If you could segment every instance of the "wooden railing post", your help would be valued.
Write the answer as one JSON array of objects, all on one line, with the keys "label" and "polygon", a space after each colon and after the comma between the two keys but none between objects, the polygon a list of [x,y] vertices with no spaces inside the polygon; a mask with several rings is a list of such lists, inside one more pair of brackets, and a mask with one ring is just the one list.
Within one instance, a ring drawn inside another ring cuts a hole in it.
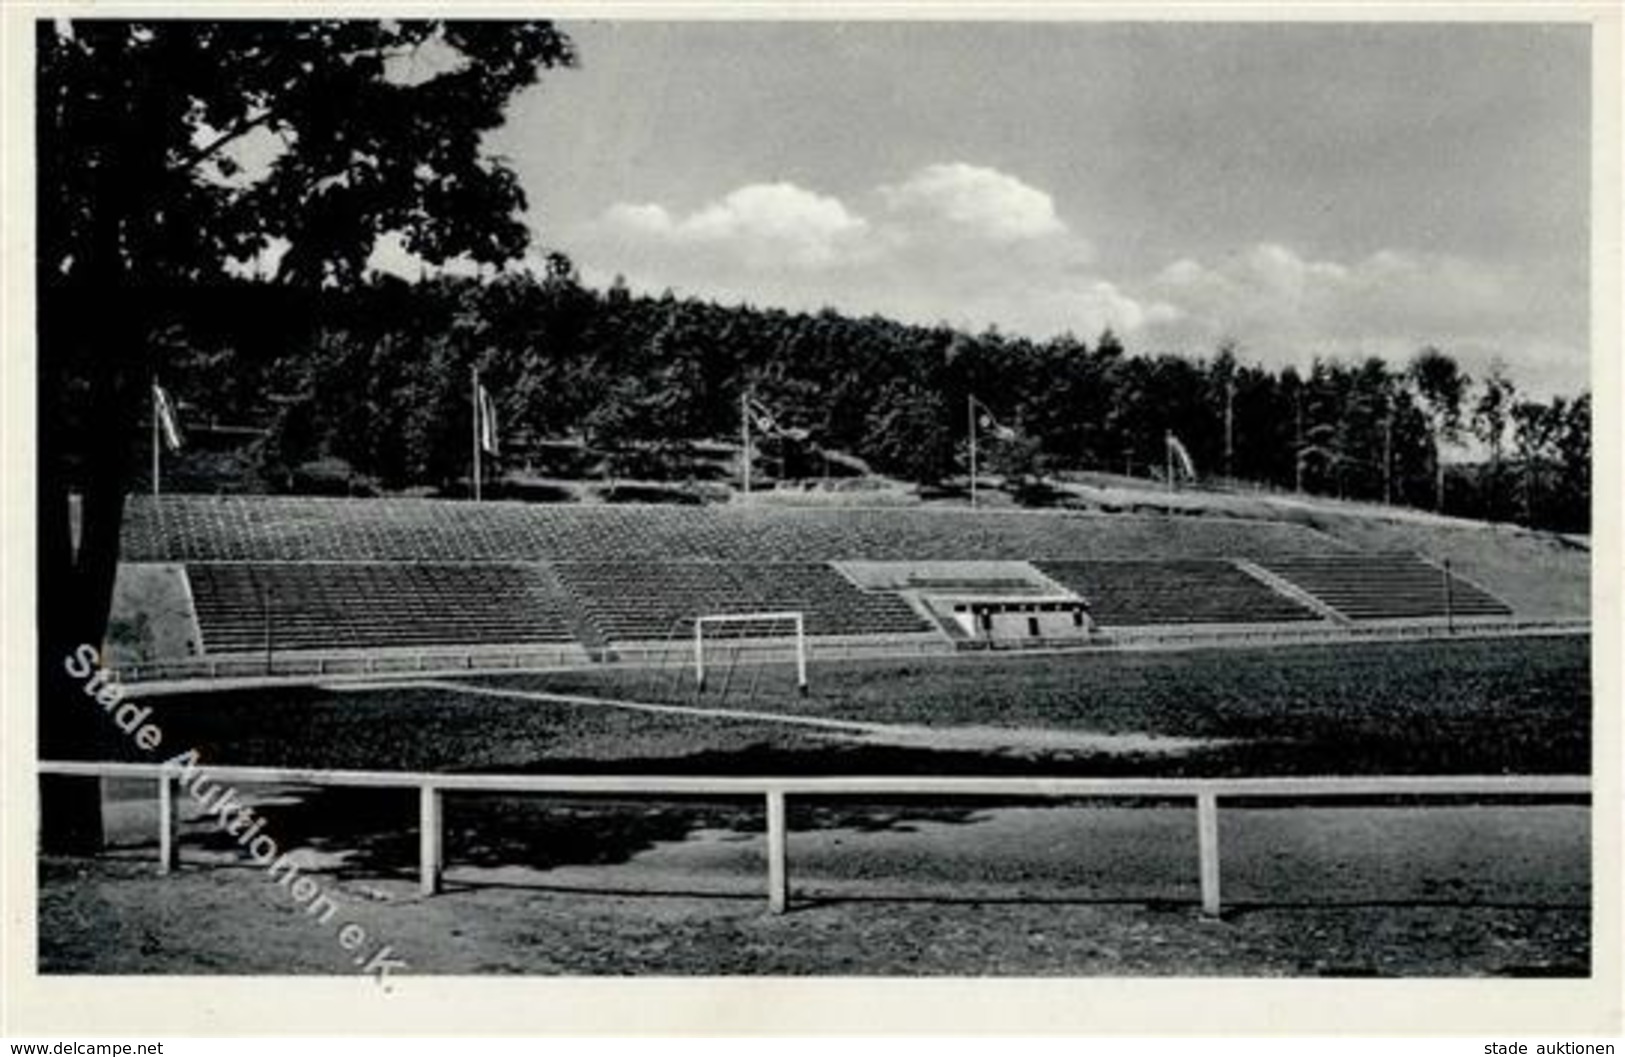
[{"label": "wooden railing post", "polygon": [[434,895],[439,889],[443,865],[442,792],[433,785],[425,784],[419,788],[420,830],[420,893],[425,896]]},{"label": "wooden railing post", "polygon": [[1221,902],[1220,877],[1220,863],[1217,798],[1214,793],[1204,792],[1197,795],[1197,810],[1202,911],[1207,916],[1216,917],[1220,914]]},{"label": "wooden railing post", "polygon": [[[901,794],[951,797],[1130,797],[1164,801],[1170,798],[1195,799],[1199,847],[1201,909],[1206,916],[1217,919],[1221,912],[1221,862],[1218,802],[1221,797],[1306,799],[1357,796],[1590,798],[1591,778],[1583,775],[1402,776],[1322,776],[1258,778],[970,778],[915,776],[778,777],[461,774],[420,772],[327,771],[296,768],[222,766],[211,773],[221,781],[420,790],[420,888],[425,896],[439,891],[444,865],[443,798],[448,791],[518,793],[765,796],[768,897],[773,913],[789,909],[787,796],[791,795],[872,795],[883,798]],[[38,762],[38,774],[152,780],[159,782],[158,871],[170,874],[178,864],[180,780],[173,764],[46,760]]]},{"label": "wooden railing post", "polygon": [[178,830],[179,814],[176,794],[176,779],[165,771],[158,779],[158,874],[166,875],[173,871],[178,863]]},{"label": "wooden railing post", "polygon": [[788,890],[785,795],[783,791],[771,789],[766,794],[767,853],[768,863],[768,893],[771,912],[784,914],[788,905]]}]

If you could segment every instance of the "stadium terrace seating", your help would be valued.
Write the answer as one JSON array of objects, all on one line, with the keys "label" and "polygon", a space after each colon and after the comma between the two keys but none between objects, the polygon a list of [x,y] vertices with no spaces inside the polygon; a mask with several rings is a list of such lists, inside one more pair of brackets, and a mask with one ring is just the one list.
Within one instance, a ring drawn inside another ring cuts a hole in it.
[{"label": "stadium terrace seating", "polygon": [[1014,577],[989,577],[985,578],[963,577],[939,577],[913,576],[906,580],[907,588],[933,594],[968,594],[991,595],[1041,595],[1049,593],[1045,585],[1030,580]]},{"label": "stadium terrace seating", "polygon": [[575,641],[560,615],[562,605],[558,587],[544,566],[279,563],[201,563],[186,566],[206,651],[211,654],[264,650],[266,635],[266,597],[270,599],[272,647],[277,651],[456,645],[566,643]]},{"label": "stadium terrace seating", "polygon": [[1479,588],[1452,575],[1448,594],[1443,570],[1412,553],[1367,553],[1336,555],[1278,557],[1258,562],[1267,570],[1286,579],[1352,620],[1387,620],[1441,618],[1450,612],[1459,617],[1498,617],[1511,615],[1510,606]]},{"label": "stadium terrace seating", "polygon": [[554,567],[561,583],[575,598],[587,618],[608,641],[662,640],[691,628],[694,616],[796,610],[805,613],[807,635],[871,635],[930,632],[932,628],[896,595],[862,592],[828,565],[810,562],[788,563],[653,562],[631,561],[560,563]]},{"label": "stadium terrace seating", "polygon": [[743,506],[700,507],[545,505],[499,502],[477,504],[439,500],[179,495],[130,497],[122,553],[126,561],[285,561],[432,562],[613,561],[640,554],[674,561],[817,562],[848,559],[899,560],[1262,558],[1346,551],[1347,546],[1313,529],[1283,523],[1195,517],[1147,517],[1023,511],[978,512],[959,509],[806,509]]},{"label": "stadium terrace seating", "polygon": [[1191,624],[1249,624],[1315,620],[1319,615],[1223,560],[1174,560],[1148,561],[1043,561],[1035,563],[1044,574],[1084,597],[1090,603],[1092,619],[1102,627],[1124,627]]},{"label": "stadium terrace seating", "polygon": [[[1286,524],[1225,519],[960,510],[530,505],[511,502],[183,496],[130,498],[123,560],[185,562],[207,653],[255,652],[265,649],[265,597],[272,598],[272,644],[277,651],[554,644],[595,649],[610,643],[665,639],[700,615],[791,610],[804,612],[812,636],[940,635],[940,631],[897,592],[1027,595],[1048,590],[1031,569],[1088,600],[1100,627],[1273,623],[1322,619],[1320,612],[1259,580],[1236,563],[1249,560],[1352,620],[1437,619],[1446,613],[1442,571],[1414,554],[1361,553],[1311,529]],[[1462,617],[1509,615],[1506,604],[1459,578],[1452,583],[1453,613]],[[872,565],[886,574],[864,588],[830,562]],[[735,626],[718,634],[748,635],[764,630]]]}]

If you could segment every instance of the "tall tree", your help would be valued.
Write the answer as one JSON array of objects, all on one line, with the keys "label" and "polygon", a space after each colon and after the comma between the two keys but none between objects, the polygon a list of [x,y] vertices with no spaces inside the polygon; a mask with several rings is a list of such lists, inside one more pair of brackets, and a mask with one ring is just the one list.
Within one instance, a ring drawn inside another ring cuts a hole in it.
[{"label": "tall tree", "polygon": [[1222,474],[1227,479],[1235,478],[1235,398],[1237,369],[1236,344],[1233,340],[1226,339],[1220,346],[1208,369],[1208,381],[1213,400],[1221,421],[1222,435]]},{"label": "tall tree", "polygon": [[937,392],[910,381],[897,381],[880,394],[871,411],[863,451],[878,469],[928,484],[940,483],[951,472],[956,443],[965,433],[956,409]]},{"label": "tall tree", "polygon": [[1509,430],[1513,420],[1511,413],[1517,397],[1515,385],[1506,374],[1504,365],[1498,360],[1492,364],[1489,374],[1483,381],[1479,397],[1472,410],[1471,422],[1474,435],[1488,450],[1490,460],[1484,486],[1484,509],[1487,516],[1494,518],[1502,513],[1503,473],[1503,458]]},{"label": "tall tree", "polygon": [[1408,379],[1429,419],[1435,477],[1435,509],[1442,511],[1444,506],[1445,474],[1443,455],[1444,445],[1459,441],[1462,422],[1462,405],[1470,380],[1459,368],[1455,360],[1435,347],[1427,345],[1413,357],[1407,371]]},{"label": "tall tree", "polygon": [[1558,439],[1567,415],[1565,399],[1558,397],[1550,404],[1527,400],[1518,401],[1510,409],[1520,473],[1520,493],[1523,523],[1531,526],[1547,520],[1543,500],[1546,489],[1545,479],[1547,468],[1556,461]]},{"label": "tall tree", "polygon": [[[525,248],[524,198],[513,171],[481,150],[481,135],[500,124],[509,97],[535,81],[541,69],[573,61],[572,43],[549,24],[406,21],[223,21],[66,19],[36,22],[36,103],[39,389],[41,735],[44,752],[73,751],[76,689],[66,683],[61,659],[83,643],[101,643],[116,569],[122,510],[150,377],[163,366],[162,327],[207,308],[209,290],[234,266],[264,272],[285,291],[308,291],[353,280],[363,273],[381,235],[397,234],[406,248],[430,263],[460,257],[490,265],[511,260]],[[48,830],[73,845],[95,839],[82,804]],[[291,329],[311,302],[308,295],[290,295],[275,322]],[[78,545],[70,530],[70,498],[80,496]]]},{"label": "tall tree", "polygon": [[1591,394],[1583,393],[1568,403],[1556,443],[1558,462],[1558,491],[1556,523],[1566,531],[1590,533],[1591,527],[1591,451],[1592,447]]}]

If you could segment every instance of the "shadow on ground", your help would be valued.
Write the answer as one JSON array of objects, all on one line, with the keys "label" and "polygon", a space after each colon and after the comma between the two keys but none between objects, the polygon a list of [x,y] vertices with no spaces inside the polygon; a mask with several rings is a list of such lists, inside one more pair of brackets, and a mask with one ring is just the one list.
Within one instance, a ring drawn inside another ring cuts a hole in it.
[{"label": "shadow on ground", "polygon": [[[700,830],[722,830],[744,835],[760,834],[765,827],[761,798],[608,799],[604,798],[454,794],[445,798],[443,847],[449,864],[487,868],[511,866],[547,869],[570,865],[611,865],[623,863],[663,842],[681,842]],[[334,856],[332,872],[340,878],[417,875],[419,849],[417,792],[413,790],[314,788],[289,791],[253,808],[266,822],[263,829],[283,850],[308,849],[320,857]],[[917,822],[970,824],[992,804],[960,805],[935,803],[889,804],[822,798],[818,802],[791,805],[788,822],[793,831],[844,829],[862,833],[913,831]],[[183,835],[188,847],[246,856],[238,841],[208,818],[190,824]]]}]

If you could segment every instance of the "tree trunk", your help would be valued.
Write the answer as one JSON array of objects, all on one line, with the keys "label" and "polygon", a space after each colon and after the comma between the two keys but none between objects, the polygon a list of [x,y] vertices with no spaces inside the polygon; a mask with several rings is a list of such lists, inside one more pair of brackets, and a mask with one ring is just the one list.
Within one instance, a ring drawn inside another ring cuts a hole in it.
[{"label": "tree trunk", "polygon": [[1501,515],[1503,505],[1501,494],[1502,490],[1500,457],[1498,449],[1492,446],[1489,473],[1484,492],[1485,520],[1497,520]]},{"label": "tree trunk", "polygon": [[1444,513],[1445,485],[1445,470],[1437,434],[1436,431],[1433,440],[1433,457],[1435,473],[1435,509],[1437,513]]},{"label": "tree trunk", "polygon": [[[60,325],[65,305],[48,306],[40,313],[38,565],[39,754],[41,758],[87,758],[106,742],[105,716],[85,694],[83,683],[69,675],[64,662],[82,646],[103,647],[119,558],[119,543],[132,440],[142,407],[139,379],[146,376],[139,318],[131,315],[133,299],[110,294],[95,299],[96,309],[78,313],[72,331]],[[100,785],[95,779],[55,778],[41,783],[41,840],[45,851],[83,853],[101,846]],[[76,493],[79,503],[77,545],[73,538],[71,504]],[[69,411],[69,385],[78,406]]]}]

